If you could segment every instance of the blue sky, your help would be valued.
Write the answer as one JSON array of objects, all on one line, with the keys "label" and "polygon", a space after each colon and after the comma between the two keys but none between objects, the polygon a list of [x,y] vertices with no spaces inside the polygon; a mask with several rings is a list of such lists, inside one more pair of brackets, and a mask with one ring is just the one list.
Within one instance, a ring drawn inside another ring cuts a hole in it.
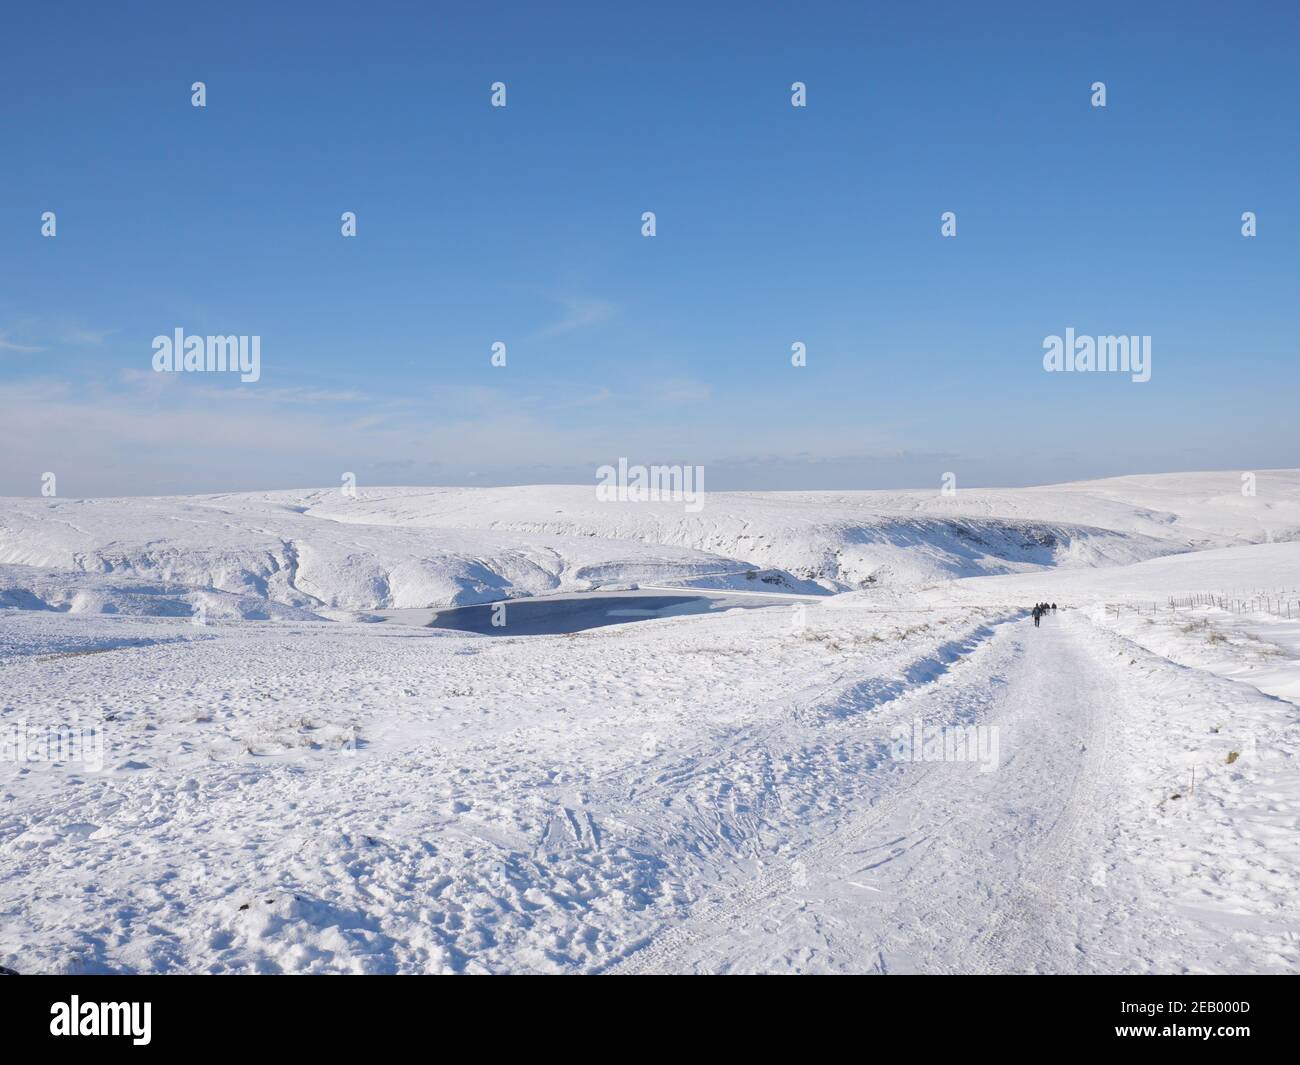
[{"label": "blue sky", "polygon": [[[8,5],[0,90],[0,494],[35,495],[47,470],[69,496],[334,485],[347,470],[363,484],[593,482],[595,467],[618,460],[705,464],[708,488],[930,487],[952,470],[960,485],[1041,483],[1131,472],[1297,466],[1300,17],[1294,5],[434,4],[12,4]],[[174,330],[262,337],[262,379],[253,385],[208,374],[154,374],[151,339]],[[1043,372],[1042,339],[1070,326],[1080,333],[1152,335],[1153,379]],[[338,216],[355,210],[360,235],[343,239]],[[492,82],[507,83],[508,107],[489,106]],[[958,236],[940,237],[941,212],[957,213]],[[808,107],[789,106],[793,81],[807,83]],[[1090,107],[1090,84],[1106,82],[1107,108]],[[57,237],[40,236],[41,212],[57,212]],[[1260,235],[1242,238],[1240,215],[1256,212]],[[641,212],[656,211],[658,235],[641,237]],[[190,106],[193,81],[207,83],[207,108]],[[790,367],[792,342],[807,344],[808,366]],[[507,367],[488,363],[495,340],[508,344]]]}]

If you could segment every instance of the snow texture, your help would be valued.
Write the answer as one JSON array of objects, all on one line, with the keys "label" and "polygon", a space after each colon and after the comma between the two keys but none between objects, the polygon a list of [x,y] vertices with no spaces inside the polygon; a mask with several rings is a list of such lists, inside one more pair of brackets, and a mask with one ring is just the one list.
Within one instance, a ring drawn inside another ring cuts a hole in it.
[{"label": "snow texture", "polygon": [[[0,963],[21,972],[1283,972],[1300,966],[1300,806],[1296,715],[1300,678],[1300,471],[1266,471],[1246,497],[1237,473],[1174,474],[1015,490],[710,494],[698,514],[672,503],[603,503],[586,487],[403,488],[116,500],[0,500],[0,792]],[[640,588],[763,593],[752,608],[654,617],[630,608],[627,623],[569,633],[511,634],[508,601]],[[501,635],[429,627],[439,609],[507,600]],[[14,757],[12,743],[75,731],[89,742],[73,757]],[[1062,608],[1035,629],[1026,608],[1044,599]]]}]

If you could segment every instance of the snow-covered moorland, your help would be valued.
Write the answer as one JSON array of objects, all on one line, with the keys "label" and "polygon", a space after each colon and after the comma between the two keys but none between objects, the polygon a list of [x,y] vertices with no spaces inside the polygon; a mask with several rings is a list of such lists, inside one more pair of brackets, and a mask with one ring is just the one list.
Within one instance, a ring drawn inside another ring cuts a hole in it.
[{"label": "snow-covered moorland", "polygon": [[[1300,471],[1259,472],[1253,497],[1233,472],[1151,476],[1019,490],[709,494],[698,514],[671,503],[598,503],[592,487],[400,488],[113,500],[0,499],[0,963],[21,972],[750,971],[1283,971],[1300,965],[1300,821],[1296,713],[1300,685]],[[511,633],[511,600],[640,588],[753,596],[754,607],[690,614],[623,606],[629,624],[537,635]],[[442,608],[507,601],[497,634],[428,627]],[[1035,628],[1025,608],[1044,599],[1061,607]],[[1229,607],[1167,603],[1191,595],[1233,599]]]}]

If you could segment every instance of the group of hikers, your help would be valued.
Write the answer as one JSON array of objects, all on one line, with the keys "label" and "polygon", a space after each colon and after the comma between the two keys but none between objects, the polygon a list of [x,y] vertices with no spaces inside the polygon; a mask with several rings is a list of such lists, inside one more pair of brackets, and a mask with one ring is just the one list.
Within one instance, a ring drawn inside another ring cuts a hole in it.
[{"label": "group of hikers", "polygon": [[1041,618],[1048,613],[1055,613],[1058,606],[1054,603],[1038,603],[1033,607],[1032,614],[1035,627],[1039,627]]}]

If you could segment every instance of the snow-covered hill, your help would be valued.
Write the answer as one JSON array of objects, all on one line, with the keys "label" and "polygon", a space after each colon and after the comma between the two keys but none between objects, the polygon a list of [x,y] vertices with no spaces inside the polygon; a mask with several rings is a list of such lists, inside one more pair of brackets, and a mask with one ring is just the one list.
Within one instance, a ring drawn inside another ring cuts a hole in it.
[{"label": "snow-covered hill", "polygon": [[[186,611],[205,592],[213,609],[249,618],[279,616],[279,607],[327,617],[378,609],[443,607],[524,596],[644,583],[736,586],[762,575],[767,589],[836,592],[865,586],[906,588],[948,578],[1127,564],[1183,551],[1300,538],[1300,470],[1259,472],[1254,495],[1243,495],[1241,476],[1231,472],[1135,477],[1028,489],[884,492],[710,493],[697,514],[676,502],[600,502],[592,486],[534,486],[507,488],[362,488],[353,497],[336,490],[226,494],[214,496],[76,500],[0,499],[0,603],[74,610],[166,614]],[[76,588],[59,575],[86,574]]]}]

